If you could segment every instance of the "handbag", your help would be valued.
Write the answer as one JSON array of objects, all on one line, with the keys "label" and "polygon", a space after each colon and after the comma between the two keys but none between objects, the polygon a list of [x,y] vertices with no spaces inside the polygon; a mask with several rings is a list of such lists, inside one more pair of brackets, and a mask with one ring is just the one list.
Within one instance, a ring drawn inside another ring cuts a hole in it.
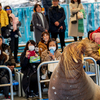
[{"label": "handbag", "polygon": [[77,15],[78,20],[79,19],[83,19],[83,13],[82,12],[78,12]]},{"label": "handbag", "polygon": [[34,31],[33,26],[32,20],[30,26],[30,31]]},{"label": "handbag", "polygon": [[71,22],[72,24],[76,24],[77,22],[76,14],[75,13],[73,17],[71,17]]}]

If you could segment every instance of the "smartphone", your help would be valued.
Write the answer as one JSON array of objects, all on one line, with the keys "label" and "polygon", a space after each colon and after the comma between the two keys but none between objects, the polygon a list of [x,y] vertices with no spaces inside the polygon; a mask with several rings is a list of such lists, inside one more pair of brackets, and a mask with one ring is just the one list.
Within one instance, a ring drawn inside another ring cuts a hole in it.
[{"label": "smartphone", "polygon": [[51,52],[54,56],[54,50],[52,49],[50,49],[50,54]]}]

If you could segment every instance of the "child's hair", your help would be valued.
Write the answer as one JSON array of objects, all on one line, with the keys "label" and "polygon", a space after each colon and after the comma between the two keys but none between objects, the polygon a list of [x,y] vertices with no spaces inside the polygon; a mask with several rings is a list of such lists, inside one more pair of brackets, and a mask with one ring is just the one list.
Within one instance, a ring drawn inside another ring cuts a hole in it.
[{"label": "child's hair", "polygon": [[50,42],[55,42],[56,46],[56,51],[58,49],[58,45],[56,40],[54,38],[50,38],[52,39],[49,39],[47,46],[48,52],[49,50],[49,46]]},{"label": "child's hair", "polygon": [[30,43],[34,45],[36,48],[37,46],[34,40],[29,40],[26,44],[24,51],[26,52],[28,49],[28,44]]},{"label": "child's hair", "polygon": [[89,38],[90,34],[91,33],[95,30],[90,30],[88,33],[88,39],[91,39]]}]

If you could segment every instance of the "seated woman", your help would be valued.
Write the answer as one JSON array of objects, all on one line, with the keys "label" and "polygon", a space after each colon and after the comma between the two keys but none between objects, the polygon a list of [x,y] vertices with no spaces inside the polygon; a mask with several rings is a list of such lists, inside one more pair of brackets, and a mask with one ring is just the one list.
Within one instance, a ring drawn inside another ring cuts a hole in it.
[{"label": "seated woman", "polygon": [[[44,61],[60,60],[61,56],[61,54],[58,50],[58,46],[57,43],[54,38],[52,40],[51,38],[48,42],[47,47],[47,51],[46,49],[43,53],[42,51],[41,58],[42,63]],[[51,75],[54,70],[53,66],[52,68],[50,67],[48,68],[49,72],[49,79]]]},{"label": "seated woman", "polygon": [[[0,65],[5,65],[11,69],[11,71],[13,71],[15,64],[16,66],[15,62],[14,57],[13,59],[12,54],[9,46],[3,43],[2,42],[2,36],[0,36]],[[5,69],[1,68],[3,69],[0,69],[0,84],[8,84],[9,82],[9,72]],[[9,87],[3,87],[3,91],[5,98],[6,99],[10,99],[9,92]]]},{"label": "seated woman", "polygon": [[41,57],[42,52],[46,50],[47,48],[47,44],[50,38],[50,36],[48,32],[43,32],[41,35],[41,40],[38,45],[39,50],[39,54]]},{"label": "seated woman", "polygon": [[27,97],[27,99],[30,95],[35,96],[36,96],[37,92],[38,94],[38,90],[37,75],[37,69],[39,62],[32,63],[31,61],[31,57],[38,57],[38,56],[35,51],[36,44],[33,40],[29,40],[27,43],[23,53],[22,52],[20,60],[21,64],[21,69],[22,67],[21,72],[24,74],[22,82],[22,86]]}]

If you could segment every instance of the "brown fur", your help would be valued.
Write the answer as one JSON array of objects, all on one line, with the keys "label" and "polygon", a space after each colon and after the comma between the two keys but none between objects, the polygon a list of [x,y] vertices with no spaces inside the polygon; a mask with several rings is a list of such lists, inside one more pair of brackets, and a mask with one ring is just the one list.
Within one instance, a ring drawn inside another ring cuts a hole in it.
[{"label": "brown fur", "polygon": [[[70,68],[69,69],[69,65],[70,63],[70,67],[71,65],[73,69],[79,71],[74,67],[72,66],[74,65],[77,63],[77,64],[81,62],[83,62],[83,54],[85,50],[85,44],[81,42],[82,43],[78,43],[78,45],[74,43],[73,43],[69,45],[65,48],[63,54],[62,58],[61,62],[62,60],[64,67],[65,65],[65,71],[67,77],[68,75],[67,74],[69,73],[66,73]],[[72,77],[74,74],[75,73],[70,73],[70,70],[69,72]],[[75,53],[75,51],[76,51],[76,52]]]}]

